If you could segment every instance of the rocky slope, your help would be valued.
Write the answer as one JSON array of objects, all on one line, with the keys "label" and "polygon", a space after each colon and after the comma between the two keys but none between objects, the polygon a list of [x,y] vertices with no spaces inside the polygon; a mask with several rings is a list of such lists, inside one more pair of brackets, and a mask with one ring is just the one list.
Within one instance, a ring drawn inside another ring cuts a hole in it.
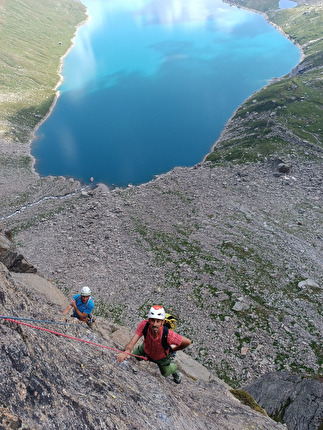
[{"label": "rocky slope", "polygon": [[322,262],[322,165],[293,161],[290,173],[282,173],[282,163],[252,164],[243,166],[213,167],[207,163],[191,168],[179,168],[141,186],[110,191],[103,185],[92,191],[79,193],[63,200],[46,200],[2,221],[6,229],[13,229],[15,240],[23,254],[47,277],[52,279],[66,294],[73,294],[83,284],[91,285],[96,301],[96,313],[133,328],[152,303],[160,303],[179,316],[179,330],[194,341],[189,353],[231,384],[236,386],[268,371],[284,369],[296,369],[312,372],[321,372],[322,294],[323,281]]},{"label": "rocky slope", "polygon": [[252,383],[244,387],[256,400],[262,406],[266,405],[266,410],[270,416],[281,422],[285,422],[289,429],[302,430],[321,429],[323,424],[323,406],[322,402],[323,394],[323,387],[322,378],[315,379],[301,375],[294,374],[284,371],[276,373],[268,373]]},{"label": "rocky slope", "polygon": [[[5,429],[23,429],[27,430],[50,429],[138,429],[146,428],[165,429],[171,427],[175,429],[230,429],[253,428],[270,430],[283,428],[268,417],[241,404],[230,392],[229,387],[182,353],[179,366],[184,374],[182,384],[178,386],[168,379],[163,379],[153,364],[145,363],[126,362],[119,366],[115,359],[115,349],[121,347],[129,338],[130,332],[99,317],[92,331],[82,325],[49,325],[38,321],[43,320],[61,323],[60,310],[67,302],[66,297],[49,282],[35,274],[11,273],[0,261],[0,299],[2,316],[37,319],[37,323],[20,321],[23,325],[1,318],[0,323],[1,342],[0,357],[1,362],[0,373],[1,380],[0,401],[0,428]],[[107,347],[100,348],[92,343]],[[72,336],[80,341],[65,336]],[[46,328],[41,330],[34,327]]]}]

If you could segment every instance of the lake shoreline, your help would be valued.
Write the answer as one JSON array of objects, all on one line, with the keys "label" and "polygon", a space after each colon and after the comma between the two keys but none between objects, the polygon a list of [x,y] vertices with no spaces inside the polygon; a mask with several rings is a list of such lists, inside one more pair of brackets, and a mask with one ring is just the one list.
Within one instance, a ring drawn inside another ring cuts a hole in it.
[{"label": "lake shoreline", "polygon": [[[47,129],[47,123],[43,130],[45,134],[44,142],[39,144],[38,153],[36,149],[35,155],[39,160],[39,170],[45,175],[51,172],[59,171],[63,174],[70,173],[76,177],[83,177],[85,181],[91,176],[96,176],[91,173],[95,170],[95,166],[93,165],[89,168],[84,168],[80,173],[72,164],[68,167],[66,165],[63,171],[59,166],[64,165],[65,154],[63,153],[57,156],[55,167],[51,164],[51,160],[47,157],[47,153],[55,150],[56,141],[61,141],[59,140],[65,138],[59,134],[56,135],[55,130],[45,132],[45,130],[51,130],[51,127],[55,122],[56,115],[54,115],[52,122],[48,121],[48,127]],[[232,112],[235,108],[237,109],[258,91],[258,85],[252,85],[252,72],[250,72],[250,88],[245,81],[241,83],[250,89],[243,92],[243,96],[237,99],[236,100],[232,93],[230,100],[232,99],[231,108],[216,127],[212,127],[212,123],[210,126],[213,132],[208,131],[208,126],[204,123],[204,130],[208,134],[207,145],[203,145],[200,151],[195,154],[194,158],[190,157],[190,148],[194,148],[190,145],[190,141],[189,137],[186,143],[187,153],[185,165],[190,166],[202,161],[211,153],[214,147],[214,142],[221,134],[226,123],[228,123],[232,117]],[[161,172],[169,170],[171,166],[182,165],[181,157],[175,153],[173,153],[174,163],[166,163],[169,165],[163,166],[160,170],[157,166],[152,166],[157,168],[151,168],[145,177],[141,178],[129,174],[126,178],[119,178],[118,173],[113,173],[113,167],[111,166],[107,167],[106,171],[111,173],[101,176],[99,180],[111,185],[112,183],[121,184],[122,187],[126,187],[128,183],[133,183],[138,184],[142,182],[149,182],[150,178],[150,172]],[[260,85],[264,85],[260,89],[271,83],[268,80],[273,76],[279,76],[282,72],[284,73],[292,68],[295,62],[299,60],[299,52],[286,41],[287,38],[283,35],[285,40],[282,44],[288,44],[295,54],[293,57],[293,63],[289,65],[290,69],[285,67],[282,71],[271,69],[260,83]],[[53,111],[60,95],[58,90],[54,102],[45,118],[38,124],[30,143],[32,144],[35,138],[35,135],[40,126],[46,121]],[[279,37],[279,40],[284,40],[278,35],[284,33],[281,31],[279,33],[272,29],[271,23],[268,19],[266,15],[262,14],[267,19],[253,18],[261,22],[261,25],[267,28],[267,23],[271,27],[271,31],[274,35],[274,40]],[[61,59],[60,78],[56,87],[58,87],[63,80],[62,71],[62,64],[67,54],[74,45],[74,40],[70,48]],[[79,139],[79,148],[83,148],[83,141],[81,136],[79,136],[73,129],[74,136]],[[246,12],[238,12],[239,7],[234,6],[235,10],[232,11],[233,14],[244,15]],[[61,100],[57,112],[61,112],[60,108],[64,105],[65,101]],[[275,53],[273,53],[271,57],[271,64],[275,64]],[[252,9],[251,13],[247,15],[255,17],[254,13],[260,14],[256,11]],[[133,159],[136,166],[140,166],[140,160]],[[89,18],[91,9],[87,10],[87,21]],[[199,134],[203,139],[203,130],[199,130]],[[96,129],[100,129],[100,124],[96,124]],[[104,132],[104,127],[101,123],[102,133]],[[81,105],[86,102],[82,101],[78,103]],[[64,112],[65,118],[68,114],[68,112]],[[241,8],[249,11],[251,9],[245,8]],[[269,45],[267,50],[271,52]],[[45,142],[48,146],[43,146]],[[250,96],[246,98],[243,97],[247,97],[249,92]],[[82,41],[79,42],[82,46]],[[80,26],[84,24],[81,22]],[[262,49],[266,52],[265,48]],[[251,92],[254,88],[254,92]],[[226,97],[230,97],[227,94]],[[76,126],[74,130],[77,130]],[[205,140],[201,141],[205,143]],[[85,29],[86,34],[87,29]],[[71,119],[73,121],[72,116]],[[85,139],[84,143],[86,143]],[[87,160],[85,160],[86,164]]]},{"label": "lake shoreline", "polygon": [[48,112],[37,125],[34,129],[32,133],[28,142],[29,146],[29,150],[30,156],[33,159],[32,168],[35,174],[39,175],[35,168],[36,158],[32,154],[31,148],[33,143],[36,139],[36,135],[37,131],[41,126],[49,117],[52,113],[60,96],[60,92],[57,88],[60,86],[64,79],[62,72],[64,60],[74,46],[75,44],[75,39],[79,30],[83,25],[87,23],[90,18],[88,11],[84,4],[85,10],[86,18],[77,25],[69,47],[65,53],[60,59],[58,71],[58,80],[56,85],[54,89],[55,91],[55,97],[53,102]]},{"label": "lake shoreline", "polygon": [[[293,72],[305,58],[305,54],[301,45],[294,40],[280,27],[276,24],[271,21],[266,13],[253,9],[247,8],[243,6],[238,7],[242,9],[256,13],[264,17],[267,22],[279,31],[282,35],[288,39],[296,46],[297,46],[300,51],[301,55],[300,59],[296,66],[290,71],[288,75],[292,74]],[[212,146],[210,152],[204,156],[202,162],[205,162],[209,154],[213,152],[219,141],[221,141],[226,131],[227,124],[230,122],[237,112],[245,103],[256,95],[260,91],[266,88],[272,84],[273,77],[269,82],[260,89],[254,92],[248,97],[244,101],[243,103],[236,108],[227,122],[220,134],[218,138]],[[278,78],[274,78],[274,82],[277,82],[283,79],[285,75]],[[231,2],[226,0],[222,0],[223,2],[231,5]],[[233,6],[237,7],[239,6],[234,5]]]},{"label": "lake shoreline", "polygon": [[[233,6],[242,9],[253,12],[257,14],[262,15],[268,23],[277,29],[282,35],[288,39],[296,46],[297,46],[301,53],[301,57],[298,64],[294,67],[294,69],[304,60],[305,56],[302,46],[293,39],[280,27],[277,24],[273,23],[265,12],[262,12],[255,9],[249,8],[242,6],[238,6],[233,4]],[[231,2],[227,0],[222,0],[223,2],[231,5]],[[282,77],[280,78],[276,78],[278,79],[282,79]],[[284,10],[282,9],[277,9],[280,10]]]},{"label": "lake shoreline", "polygon": [[[31,145],[35,138],[35,134],[43,122],[47,119],[54,109],[60,94],[58,90],[57,90],[56,97],[47,114],[37,125],[33,131],[30,139],[26,142],[16,142],[6,139],[0,140],[0,152],[9,158],[18,160],[16,168],[10,169],[4,169],[1,174],[2,182],[6,191],[4,195],[20,194],[25,192],[25,190],[29,189],[29,184],[31,184],[45,178],[45,176],[40,176],[40,175],[35,168],[36,160],[31,153]],[[87,7],[85,8],[87,17],[79,23],[75,28],[74,36],[71,40],[71,43],[65,54],[61,57],[58,72],[58,80],[55,88],[58,88],[63,79],[62,72],[63,61],[74,45],[76,35],[80,27],[86,23],[90,18]],[[216,142],[212,145],[210,150],[200,162],[204,162],[206,157],[212,152],[217,143],[226,132],[227,127],[234,115],[236,110],[228,120]],[[30,172],[29,170],[19,168],[19,159],[23,157],[26,158],[30,158],[31,162]],[[255,13],[262,14],[268,22],[272,25],[274,24],[269,21],[267,15],[258,11],[245,8],[246,10],[250,10]],[[239,109],[250,97],[254,97],[257,92],[255,92],[246,99],[237,109]],[[279,27],[275,26],[284,36],[288,37],[284,31]],[[15,180],[18,173],[19,181]],[[301,62],[304,57],[304,54],[302,50],[302,57]],[[67,183],[70,177],[66,177]],[[6,204],[6,199],[3,203]]]}]

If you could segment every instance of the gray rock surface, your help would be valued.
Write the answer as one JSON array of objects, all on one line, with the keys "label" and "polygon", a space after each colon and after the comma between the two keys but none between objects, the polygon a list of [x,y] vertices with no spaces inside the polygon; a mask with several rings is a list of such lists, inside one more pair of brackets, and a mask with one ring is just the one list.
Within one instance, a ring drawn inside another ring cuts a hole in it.
[{"label": "gray rock surface", "polygon": [[35,273],[37,269],[31,264],[18,252],[12,241],[7,237],[11,234],[6,234],[0,224],[0,261],[10,270],[14,272],[20,272]]},{"label": "gray rock surface", "polygon": [[[0,427],[6,429],[12,428],[30,430],[57,429],[148,429],[216,429],[220,430],[250,428],[271,430],[284,428],[267,417],[243,405],[230,394],[229,387],[201,366],[182,353],[179,365],[183,373],[183,382],[177,386],[171,380],[162,378],[153,363],[131,361],[118,365],[115,359],[116,351],[130,336],[130,331],[99,317],[92,332],[84,325],[52,327],[38,322],[37,326],[114,349],[104,349],[94,345],[64,337],[31,327],[0,319],[0,334],[1,338],[0,359],[1,363],[0,372],[1,385],[0,396]],[[2,314],[61,322],[60,309],[62,302],[61,294],[50,282],[36,279],[38,275],[22,276],[12,275],[4,265],[0,262],[0,299]],[[30,289],[31,279],[35,281]],[[43,288],[47,282],[49,288]]]},{"label": "gray rock surface", "polygon": [[305,377],[300,375],[285,371],[276,373],[275,372],[266,374],[254,381],[244,387],[245,390],[250,393],[259,405],[265,407],[268,414],[275,419],[285,423],[289,430],[316,430],[322,428],[323,422],[323,382],[322,378]]},{"label": "gray rock surface", "polygon": [[[151,303],[162,303],[169,311],[179,315],[178,330],[193,340],[189,354],[232,385],[237,386],[269,371],[295,368],[304,373],[310,369],[316,373],[321,371],[320,363],[323,323],[321,310],[323,277],[322,250],[322,165],[293,161],[292,175],[276,175],[276,163],[213,167],[208,162],[191,168],[179,168],[157,177],[150,183],[124,189],[87,189],[87,196],[75,192],[63,199],[43,199],[41,204],[30,205],[23,211],[2,220],[5,229],[11,229],[20,252],[69,296],[77,292],[83,284],[91,286],[96,302],[96,313],[132,328],[146,313]],[[297,285],[308,278],[314,282],[303,290]],[[1,207],[3,216],[11,214]]]}]

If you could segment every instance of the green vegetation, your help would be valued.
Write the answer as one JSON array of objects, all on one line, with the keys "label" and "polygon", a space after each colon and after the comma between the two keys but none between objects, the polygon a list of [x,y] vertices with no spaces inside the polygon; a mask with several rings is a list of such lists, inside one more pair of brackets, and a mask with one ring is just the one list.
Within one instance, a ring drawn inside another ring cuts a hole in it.
[{"label": "green vegetation", "polygon": [[67,0],[63,2],[56,0],[49,1],[23,0],[7,0],[1,12],[0,28],[1,40],[0,60],[1,90],[0,119],[0,134],[11,139],[23,141],[27,139],[34,128],[49,111],[55,97],[55,88],[59,80],[58,72],[61,59],[68,49],[74,34],[76,26],[86,18],[85,10],[81,3],[73,0]]},{"label": "green vegetation", "polygon": [[264,409],[260,407],[249,393],[243,390],[237,389],[233,389],[229,391],[243,404],[248,406],[254,410],[263,414],[263,415],[267,415]]},{"label": "green vegetation", "polygon": [[[171,295],[178,289],[185,288],[194,306],[209,315],[212,321],[225,321],[226,317],[239,319],[238,329],[248,327],[247,333],[243,330],[236,331],[231,341],[237,351],[247,345],[253,350],[254,332],[274,335],[275,320],[283,324],[289,309],[277,307],[283,296],[290,298],[296,297],[319,308],[315,288],[305,292],[300,291],[297,284],[305,278],[296,276],[287,283],[284,260],[279,263],[268,255],[258,243],[254,241],[247,231],[243,231],[243,239],[233,236],[231,240],[224,240],[215,245],[212,251],[205,249],[195,236],[197,230],[188,223],[187,227],[174,225],[171,233],[159,230],[157,224],[153,227],[143,224],[140,220],[133,218],[134,225],[145,248],[154,253],[158,265],[168,267],[161,289]],[[286,332],[286,337],[291,338],[283,349],[279,348],[280,342],[272,338],[278,354],[272,356],[277,369],[285,369],[287,364],[294,370],[312,372],[313,370],[306,367],[302,359],[296,356],[292,347],[296,342],[293,333]],[[210,368],[216,371],[219,377],[237,388],[241,380],[225,360],[220,364],[214,362],[206,349],[201,348],[197,358]],[[238,298],[233,295],[230,285],[233,285],[248,298],[246,308],[238,311],[232,309]],[[293,326],[300,324],[314,337],[320,336],[308,320],[299,321],[296,316],[294,320],[287,323]],[[319,357],[322,351],[313,344],[312,348],[318,359],[317,363],[320,365]],[[233,215],[227,222],[226,227],[238,221]],[[208,220],[216,226],[217,220],[210,216]],[[187,271],[194,272],[194,278],[186,275]],[[191,328],[190,324],[184,329],[188,332]],[[217,282],[221,278],[221,285]],[[178,194],[177,199],[182,200]]]},{"label": "green vegetation", "polygon": [[242,7],[262,12],[266,12],[270,10],[273,10],[278,9],[278,5],[279,1],[277,0],[235,0],[231,1],[227,1],[228,3],[233,4],[239,7]]},{"label": "green vegetation", "polygon": [[238,340],[239,346],[238,348],[240,349],[246,344],[250,345],[251,339],[249,336],[245,336],[242,338],[240,333],[239,332],[235,332],[235,336],[236,336]]},{"label": "green vegetation", "polygon": [[280,27],[293,39],[303,47],[306,52],[312,45],[311,51],[317,53],[322,59],[322,52],[314,48],[316,43],[322,43],[322,28],[323,24],[322,5],[316,6],[301,6],[296,8],[279,10],[280,11],[269,11],[268,15],[271,20]]},{"label": "green vegetation", "polygon": [[323,362],[323,345],[322,343],[318,343],[314,341],[312,341],[310,345],[317,358],[317,363],[318,361],[319,366],[322,366]]},{"label": "green vegetation", "polygon": [[105,304],[107,303],[100,298],[95,302],[95,315],[104,317],[105,318],[110,321],[112,321],[117,324],[122,325],[124,324],[124,317],[126,305],[122,304],[115,304],[117,305],[109,304]]},{"label": "green vegetation", "polygon": [[[63,205],[58,206],[51,210],[47,210],[40,214],[32,218],[28,219],[28,221],[26,222],[21,222],[19,223],[14,227],[11,230],[13,238],[15,241],[15,237],[20,233],[18,232],[29,230],[31,227],[36,225],[45,220],[51,219],[53,216],[59,213],[66,211],[73,204],[68,202],[67,206]],[[24,195],[23,198],[25,199],[28,197]],[[16,245],[18,245],[17,242]]]},{"label": "green vegetation", "polygon": [[[174,256],[177,256],[176,266],[179,267],[182,263],[190,266],[199,273],[213,273],[215,272],[218,261],[211,252],[207,252],[202,249],[198,241],[189,239],[194,230],[188,226],[173,226],[174,230],[172,233],[164,232],[159,230],[149,231],[146,225],[145,225],[139,220],[133,219],[136,230],[147,244],[149,249],[153,250],[155,254],[156,263],[163,265],[169,262],[174,262]],[[174,272],[171,276],[177,278]]]},{"label": "green vegetation", "polygon": [[23,168],[29,170],[31,169],[32,163],[32,159],[31,157],[26,155],[27,156],[4,157],[6,158],[2,157],[0,159],[0,166],[4,168],[7,167],[13,167],[21,169]]},{"label": "green vegetation", "polygon": [[291,401],[289,397],[288,397],[285,403],[282,408],[279,412],[276,411],[274,415],[270,417],[273,419],[277,422],[282,423],[284,423],[283,417],[284,417],[286,409],[290,405]]},{"label": "green vegetation", "polygon": [[238,387],[241,383],[240,379],[237,375],[235,368],[231,366],[228,362],[223,359],[222,359],[219,365],[217,365],[215,369],[217,374],[219,378],[232,387]]},{"label": "green vegetation", "polygon": [[270,20],[279,26],[296,42],[301,46],[305,55],[298,68],[299,72],[284,77],[261,90],[248,99],[236,112],[231,121],[228,128],[230,132],[225,139],[218,142],[212,153],[207,156],[207,160],[219,164],[233,163],[238,164],[249,162],[263,162],[270,158],[278,157],[283,158],[287,155],[293,155],[305,159],[322,160],[323,148],[322,138],[323,132],[323,82],[322,78],[323,48],[322,30],[323,26],[323,6],[300,7],[283,10],[278,10],[272,6],[272,2],[234,1],[232,3],[266,12]]},{"label": "green vegetation", "polygon": [[[278,0],[234,0],[229,3],[240,7],[244,7],[266,13],[271,21],[279,26],[294,40],[301,45],[306,56],[300,66],[301,72],[293,77],[286,77],[260,91],[246,102],[234,115],[231,128],[243,128],[243,132],[233,133],[234,137],[222,141],[217,144],[215,151],[208,155],[207,160],[217,163],[239,163],[265,161],[268,157],[292,154],[315,159],[322,155],[323,105],[321,70],[323,54],[323,43],[321,31],[323,24],[323,12],[320,6],[300,7],[278,11]],[[1,39],[0,66],[1,77],[0,134],[11,139],[24,141],[29,138],[30,133],[48,112],[55,98],[60,60],[70,45],[76,26],[86,18],[85,11],[81,3],[73,0],[68,0],[63,4],[58,0],[38,2],[34,0],[7,0],[3,9],[0,25]]]}]

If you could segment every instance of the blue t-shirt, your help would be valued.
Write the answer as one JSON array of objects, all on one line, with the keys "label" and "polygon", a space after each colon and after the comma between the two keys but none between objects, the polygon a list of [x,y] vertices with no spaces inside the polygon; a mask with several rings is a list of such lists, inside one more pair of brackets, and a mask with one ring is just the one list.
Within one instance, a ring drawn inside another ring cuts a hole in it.
[{"label": "blue t-shirt", "polygon": [[[91,296],[86,303],[83,303],[81,299],[81,295],[79,294],[78,294],[73,297],[73,298],[76,302],[77,307],[80,312],[84,313],[84,312],[89,315],[90,315],[94,308],[94,302]],[[74,316],[78,318],[77,314],[76,313],[74,309]]]}]

